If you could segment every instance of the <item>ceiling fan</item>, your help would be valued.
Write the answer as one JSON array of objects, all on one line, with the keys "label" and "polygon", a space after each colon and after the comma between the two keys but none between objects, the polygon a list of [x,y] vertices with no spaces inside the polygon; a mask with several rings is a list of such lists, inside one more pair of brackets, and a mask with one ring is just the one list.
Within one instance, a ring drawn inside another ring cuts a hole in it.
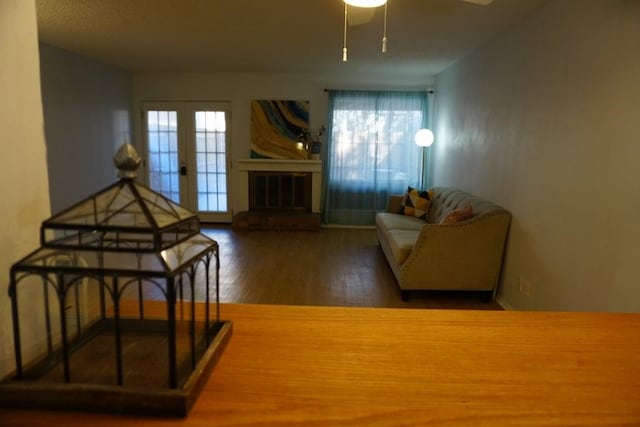
[{"label": "ceiling fan", "polygon": [[[387,19],[387,0],[343,0],[344,4],[344,22],[343,45],[342,58],[343,62],[347,62],[347,27],[360,25],[369,22],[374,18],[376,7],[384,6],[384,23],[382,43],[382,53],[387,52],[387,36],[386,38],[387,27],[386,23]],[[485,6],[493,2],[495,0],[458,0],[465,2]]]},{"label": "ceiling fan", "polygon": [[[349,10],[348,25],[353,26],[364,24],[371,21],[375,14],[376,8],[380,6],[386,5],[386,0],[343,0],[345,4],[354,7]],[[478,5],[485,6],[490,4],[495,0],[457,0]]]}]

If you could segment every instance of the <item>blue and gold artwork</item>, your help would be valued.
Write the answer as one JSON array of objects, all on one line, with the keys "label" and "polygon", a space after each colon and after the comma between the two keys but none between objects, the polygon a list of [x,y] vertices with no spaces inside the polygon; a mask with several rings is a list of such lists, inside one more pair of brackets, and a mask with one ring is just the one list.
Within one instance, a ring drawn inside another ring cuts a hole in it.
[{"label": "blue and gold artwork", "polygon": [[279,100],[252,100],[251,105],[251,158],[289,159],[307,159],[307,152],[298,145],[299,135],[304,131],[309,131],[309,101]]}]

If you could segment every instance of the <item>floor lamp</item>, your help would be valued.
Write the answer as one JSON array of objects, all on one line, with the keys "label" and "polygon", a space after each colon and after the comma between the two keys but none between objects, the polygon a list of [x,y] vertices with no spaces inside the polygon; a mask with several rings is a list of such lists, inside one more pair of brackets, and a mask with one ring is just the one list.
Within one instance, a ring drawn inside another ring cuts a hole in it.
[{"label": "floor lamp", "polygon": [[421,171],[420,188],[424,189],[425,163],[426,152],[426,148],[432,145],[434,141],[434,134],[430,129],[424,128],[417,131],[414,138],[416,145],[422,148],[421,157]]}]

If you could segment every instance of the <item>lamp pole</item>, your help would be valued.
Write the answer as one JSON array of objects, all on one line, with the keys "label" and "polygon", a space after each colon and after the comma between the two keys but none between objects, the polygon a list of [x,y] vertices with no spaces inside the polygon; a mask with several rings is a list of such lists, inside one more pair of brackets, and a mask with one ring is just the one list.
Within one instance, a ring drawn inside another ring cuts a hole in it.
[{"label": "lamp pole", "polygon": [[421,189],[424,189],[425,164],[426,162],[426,148],[433,144],[434,140],[434,136],[433,132],[429,129],[424,128],[417,131],[414,138],[416,145],[422,148],[421,157],[421,175],[420,179],[421,185]]},{"label": "lamp pole", "polygon": [[421,147],[421,164],[420,189],[423,190],[424,188],[425,175],[426,151],[426,147]]}]

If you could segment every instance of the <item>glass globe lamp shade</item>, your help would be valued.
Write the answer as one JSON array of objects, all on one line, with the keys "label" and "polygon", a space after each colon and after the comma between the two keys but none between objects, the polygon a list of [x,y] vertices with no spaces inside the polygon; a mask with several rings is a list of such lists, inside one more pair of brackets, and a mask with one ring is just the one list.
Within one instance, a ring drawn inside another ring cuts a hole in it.
[{"label": "glass globe lamp shade", "polygon": [[415,135],[415,142],[418,146],[423,147],[428,147],[432,145],[434,141],[434,136],[433,132],[429,129],[424,128],[417,131]]}]

